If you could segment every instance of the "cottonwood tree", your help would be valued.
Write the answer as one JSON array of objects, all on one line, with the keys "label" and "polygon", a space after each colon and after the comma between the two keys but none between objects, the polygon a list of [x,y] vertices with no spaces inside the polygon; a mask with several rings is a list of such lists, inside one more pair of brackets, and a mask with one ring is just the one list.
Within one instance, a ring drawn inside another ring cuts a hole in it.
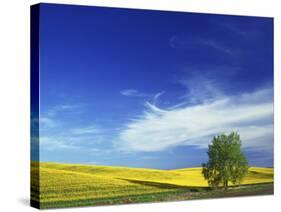
[{"label": "cottonwood tree", "polygon": [[207,152],[209,159],[207,163],[202,164],[203,168],[202,173],[204,177],[208,182],[209,186],[216,187],[223,186],[224,189],[227,190],[230,181],[233,184],[239,184],[248,172],[248,164],[247,160],[245,156],[241,150],[241,142],[239,134],[237,132],[233,132],[228,135],[224,134],[214,137],[211,144],[210,144]]}]

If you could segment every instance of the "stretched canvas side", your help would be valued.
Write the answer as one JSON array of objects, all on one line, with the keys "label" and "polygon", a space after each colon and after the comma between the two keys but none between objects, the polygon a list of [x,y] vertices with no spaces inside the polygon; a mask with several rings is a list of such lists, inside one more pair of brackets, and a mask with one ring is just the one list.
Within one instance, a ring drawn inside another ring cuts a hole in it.
[{"label": "stretched canvas side", "polygon": [[31,127],[30,131],[31,139],[31,157],[30,172],[31,170],[30,181],[31,186],[30,189],[30,202],[31,206],[36,208],[40,208],[40,189],[39,158],[39,33],[40,29],[39,25],[40,9],[40,4],[31,6],[30,10],[31,18],[30,24],[31,32],[30,30],[31,38],[30,42],[31,72],[30,71],[31,78],[30,91],[31,103],[30,101],[31,109],[31,118],[30,116],[31,122]]}]

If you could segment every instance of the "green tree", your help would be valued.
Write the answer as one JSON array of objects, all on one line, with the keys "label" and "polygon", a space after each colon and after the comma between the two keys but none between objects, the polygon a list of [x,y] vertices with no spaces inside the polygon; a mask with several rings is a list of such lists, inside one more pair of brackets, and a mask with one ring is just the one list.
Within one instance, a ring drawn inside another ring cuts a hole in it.
[{"label": "green tree", "polygon": [[239,134],[235,132],[233,132],[228,135],[222,134],[213,138],[212,143],[209,147],[207,152],[209,159],[207,163],[202,164],[203,168],[202,173],[204,177],[208,182],[209,186],[216,187],[222,186],[226,191],[230,182],[234,184],[239,184],[248,172],[248,164],[247,160],[245,156],[241,150],[241,142]]}]

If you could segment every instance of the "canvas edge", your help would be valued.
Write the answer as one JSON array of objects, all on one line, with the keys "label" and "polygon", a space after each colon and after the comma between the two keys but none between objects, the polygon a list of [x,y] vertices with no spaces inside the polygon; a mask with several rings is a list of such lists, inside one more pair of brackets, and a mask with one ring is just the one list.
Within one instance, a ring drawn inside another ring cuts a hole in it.
[{"label": "canvas edge", "polygon": [[30,85],[30,124],[30,150],[31,148],[30,157],[30,206],[35,208],[40,209],[40,186],[39,163],[33,162],[34,161],[39,161],[39,70],[40,66],[39,49],[40,37],[39,39],[40,27],[40,4],[37,4],[30,6],[30,78],[31,76]]}]

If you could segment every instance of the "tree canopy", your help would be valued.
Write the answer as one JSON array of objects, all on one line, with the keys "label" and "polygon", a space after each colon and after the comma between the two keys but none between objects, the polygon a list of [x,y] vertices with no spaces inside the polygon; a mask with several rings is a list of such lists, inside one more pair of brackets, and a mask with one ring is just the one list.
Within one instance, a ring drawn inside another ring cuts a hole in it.
[{"label": "tree canopy", "polygon": [[233,184],[239,184],[248,172],[248,164],[247,160],[245,156],[241,150],[241,142],[239,134],[237,132],[233,132],[228,135],[224,134],[219,135],[214,137],[211,144],[210,144],[207,152],[209,159],[207,163],[202,164],[203,168],[202,173],[210,186],[215,187],[223,186],[225,190],[228,188],[229,182]]}]

